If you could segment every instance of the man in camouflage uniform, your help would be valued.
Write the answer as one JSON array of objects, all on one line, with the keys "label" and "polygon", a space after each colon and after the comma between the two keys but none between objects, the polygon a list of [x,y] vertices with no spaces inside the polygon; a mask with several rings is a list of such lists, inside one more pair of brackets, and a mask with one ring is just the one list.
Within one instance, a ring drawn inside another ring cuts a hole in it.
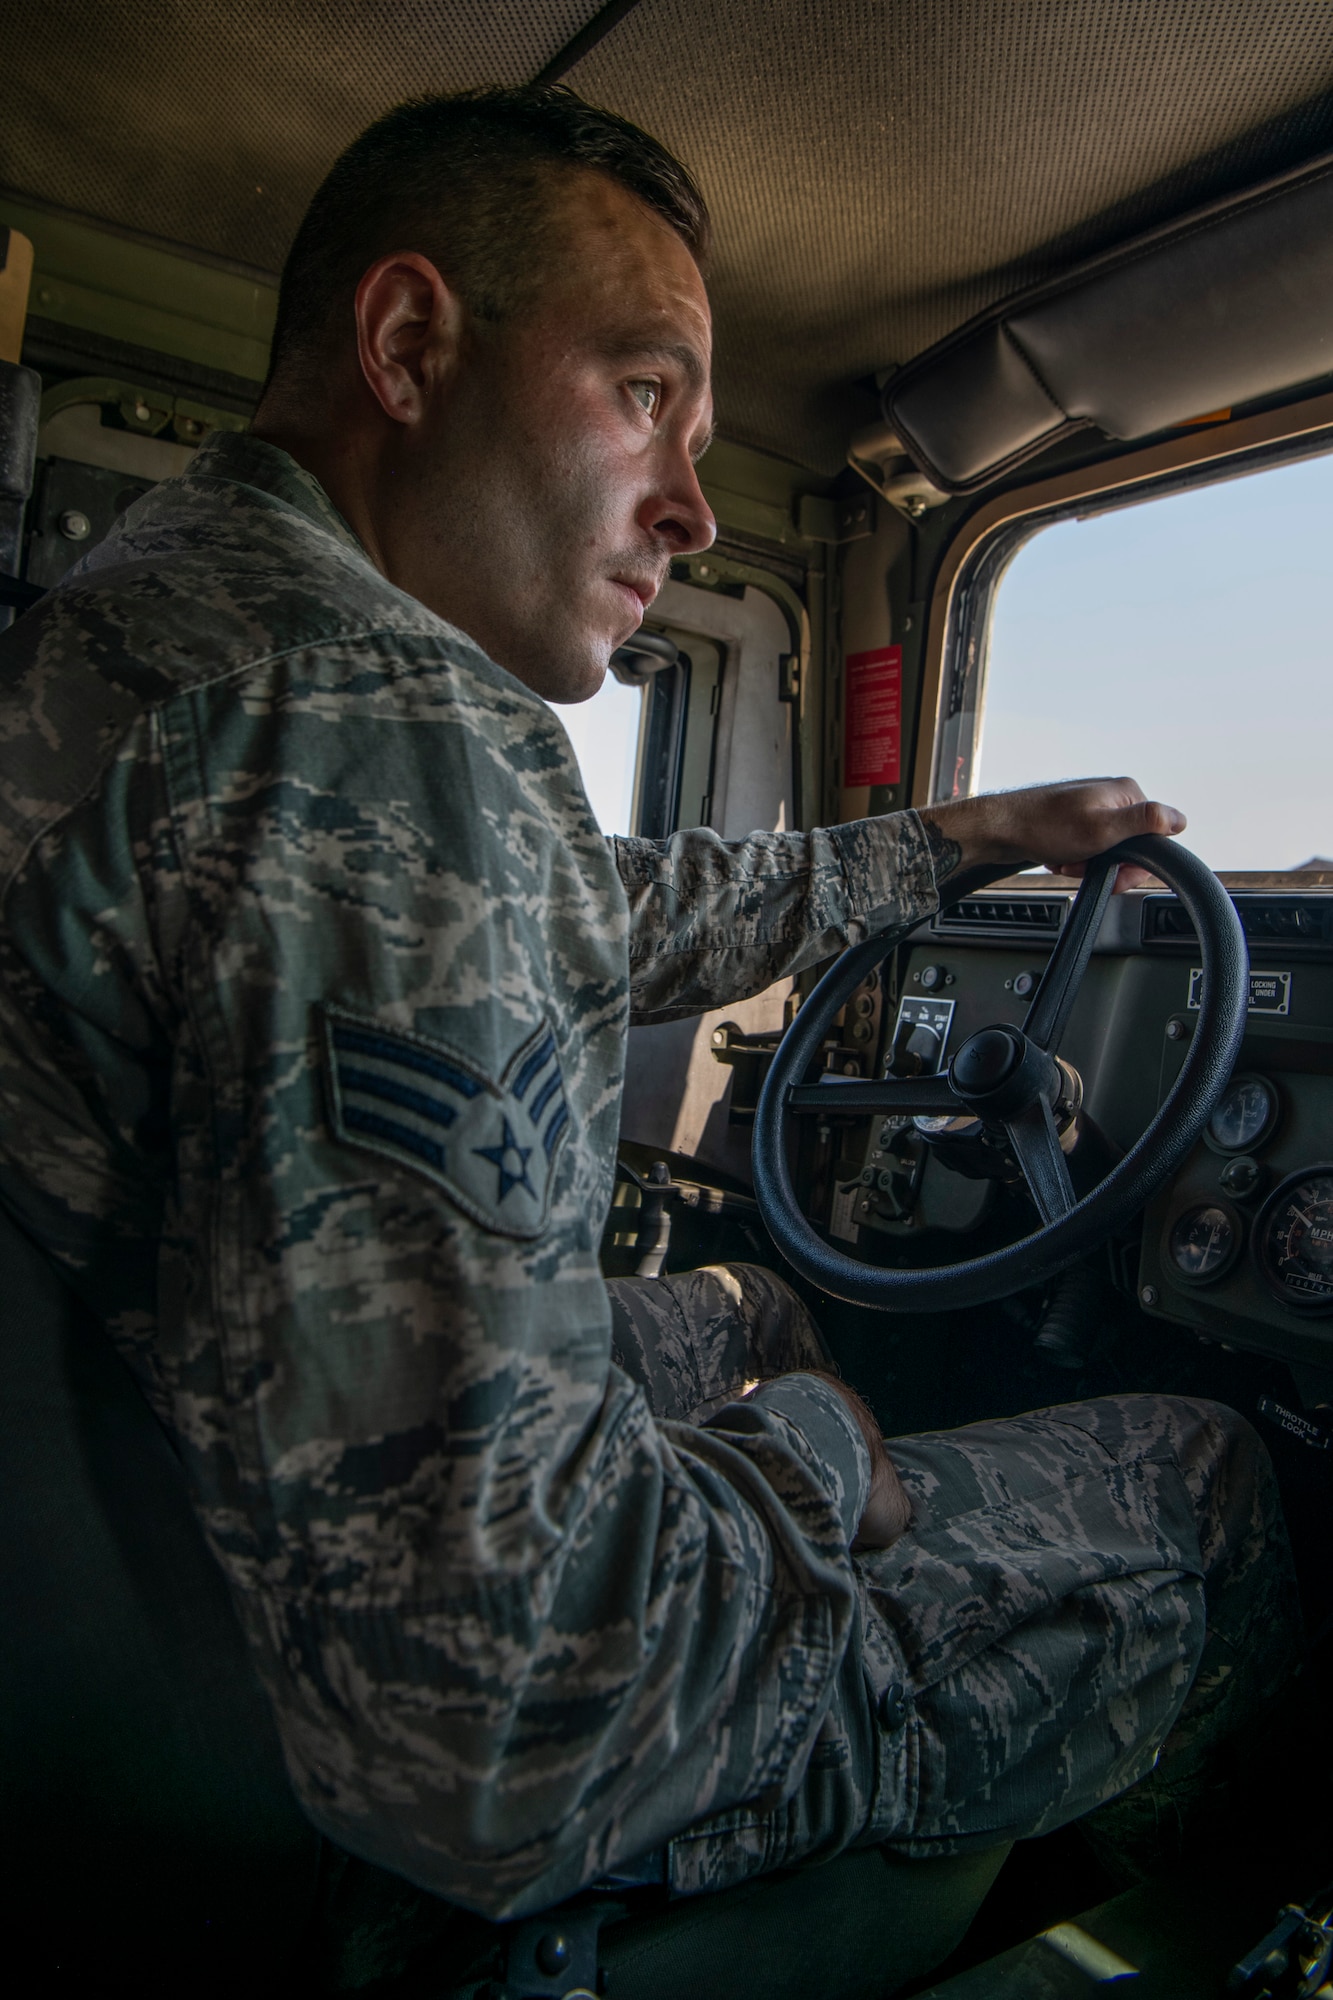
[{"label": "man in camouflage uniform", "polygon": [[703,208],[682,169],[633,128],[553,94],[405,109],[354,146],[316,199],[288,266],[273,377],[253,436],[215,435],[6,637],[0,767],[0,1193],[100,1314],[179,1449],[274,1707],[297,1792],[332,1840],[438,1895],[495,1917],[540,1908],[613,1871],[658,1873],[686,1892],[870,1841],[925,1855],[1053,1827],[1135,1782],[1168,1746],[1224,1734],[1283,1681],[1295,1648],[1280,1524],[1262,1451],[1239,1419],[1210,1406],[1129,1397],[882,1447],[794,1296],[766,1272],[717,1270],[609,1292],[600,1275],[628,1022],[690,1014],[762,989],[867,932],[924,918],[955,867],[1021,858],[1076,862],[1128,833],[1182,824],[1127,783],[1095,783],[726,844],[704,829],[659,842],[602,838],[551,698],[588,695],[676,555],[708,544],[713,526],[693,471],[709,416]]}]

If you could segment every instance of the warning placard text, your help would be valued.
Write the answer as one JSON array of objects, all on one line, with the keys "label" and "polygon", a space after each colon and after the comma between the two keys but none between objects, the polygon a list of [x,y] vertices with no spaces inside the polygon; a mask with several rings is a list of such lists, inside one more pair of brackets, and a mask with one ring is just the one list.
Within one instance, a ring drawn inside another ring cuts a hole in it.
[{"label": "warning placard text", "polygon": [[902,647],[898,644],[846,656],[845,681],[844,783],[847,787],[898,784],[901,764]]}]

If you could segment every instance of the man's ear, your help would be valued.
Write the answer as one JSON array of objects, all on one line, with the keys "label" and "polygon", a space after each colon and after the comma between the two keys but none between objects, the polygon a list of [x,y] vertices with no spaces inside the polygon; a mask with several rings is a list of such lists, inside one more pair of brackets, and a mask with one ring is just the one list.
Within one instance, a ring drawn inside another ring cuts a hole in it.
[{"label": "man's ear", "polygon": [[355,298],[358,356],[362,374],[373,397],[391,420],[408,425],[418,422],[435,393],[455,372],[461,353],[464,316],[463,303],[428,259],[416,252],[395,252],[381,258],[363,274]]}]

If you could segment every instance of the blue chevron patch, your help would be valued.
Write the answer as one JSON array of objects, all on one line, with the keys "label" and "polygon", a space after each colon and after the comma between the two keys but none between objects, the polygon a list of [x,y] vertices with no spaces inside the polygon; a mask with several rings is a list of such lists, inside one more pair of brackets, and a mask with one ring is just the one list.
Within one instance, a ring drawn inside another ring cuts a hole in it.
[{"label": "blue chevron patch", "polygon": [[491,1079],[472,1060],[439,1040],[392,1027],[336,1005],[321,1008],[333,1130],[339,1139],[430,1178],[468,1215],[495,1233],[521,1238],[537,1237],[546,1226],[554,1168],[570,1119],[555,1035],[545,1023],[516,1050],[499,1081]]}]

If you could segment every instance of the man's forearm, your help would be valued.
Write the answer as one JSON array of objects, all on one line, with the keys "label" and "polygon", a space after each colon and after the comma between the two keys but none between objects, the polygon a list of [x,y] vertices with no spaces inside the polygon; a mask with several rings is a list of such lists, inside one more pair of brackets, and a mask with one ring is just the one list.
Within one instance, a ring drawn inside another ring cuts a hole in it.
[{"label": "man's forearm", "polygon": [[1134,779],[1120,778],[1084,780],[934,803],[919,810],[939,887],[955,875],[976,868],[1007,866],[1015,869],[1040,864],[1056,870],[1075,871],[1089,859],[1128,838],[1146,834],[1173,835],[1184,829],[1185,816],[1172,806],[1147,800]]},{"label": "man's forearm", "polygon": [[611,843],[630,906],[631,997],[635,1020],[668,1019],[730,1004],[834,953],[867,931],[916,922],[937,907],[932,853],[916,814],[908,811],[807,833],[756,833],[745,840],[725,842],[708,829],[687,830],[663,842],[618,838]]},{"label": "man's forearm", "polygon": [[963,843],[948,831],[950,808],[944,807],[945,821],[941,824],[938,809],[926,809],[919,814],[932,863],[937,887],[942,886],[958,869],[963,860],[964,850]]}]

